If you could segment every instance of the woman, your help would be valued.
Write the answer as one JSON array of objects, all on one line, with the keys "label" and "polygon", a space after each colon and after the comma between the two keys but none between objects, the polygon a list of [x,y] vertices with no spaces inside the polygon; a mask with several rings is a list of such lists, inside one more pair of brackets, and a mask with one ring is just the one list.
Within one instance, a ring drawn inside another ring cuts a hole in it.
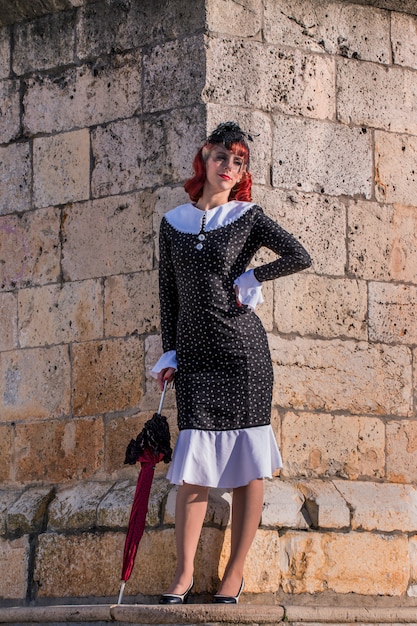
[{"label": "woman", "polygon": [[[263,503],[263,480],[283,465],[270,423],[273,376],[272,366],[265,330],[253,310],[262,299],[261,283],[308,268],[311,262],[308,253],[293,237],[264,214],[261,208],[252,202],[248,139],[253,140],[232,121],[218,126],[194,158],[194,176],[184,184],[191,201],[166,213],[160,227],[160,296],[163,355],[152,371],[162,389],[165,381],[175,381],[178,416],[179,436],[167,477],[179,486],[176,504],[177,567],[173,581],[159,601],[164,604],[185,603],[193,585],[194,559],[205,515],[210,487],[233,488],[231,532],[231,554],[218,592],[214,597],[215,603],[237,603],[243,588],[243,571],[245,559],[259,525]],[[246,272],[248,264],[260,247],[268,247],[280,256],[273,261]]]}]

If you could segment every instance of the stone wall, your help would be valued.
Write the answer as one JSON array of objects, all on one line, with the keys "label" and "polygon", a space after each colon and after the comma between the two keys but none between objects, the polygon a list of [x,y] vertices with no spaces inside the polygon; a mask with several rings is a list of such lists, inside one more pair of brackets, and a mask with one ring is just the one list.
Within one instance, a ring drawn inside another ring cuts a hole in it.
[{"label": "stone wall", "polygon": [[[118,593],[123,543],[138,469],[123,466],[125,446],[157,408],[158,394],[147,372],[160,353],[156,235],[161,214],[186,198],[182,186],[197,146],[219,120],[236,119],[255,136],[253,152],[254,199],[307,246],[315,262],[309,271],[265,285],[260,315],[268,331],[275,372],[273,424],[286,463],[280,477],[267,482],[262,523],[247,564],[246,590],[254,594],[315,594],[327,592],[396,596],[417,596],[417,418],[415,405],[417,333],[413,314],[417,300],[417,177],[417,57],[415,46],[417,18],[392,4],[269,0],[104,1],[60,3],[55,12],[21,22],[7,15],[0,33],[0,434],[0,596],[4,601],[39,602],[66,597],[114,597]],[[165,479],[166,465],[157,466],[144,540],[126,594],[147,600],[164,589],[174,569],[174,490]],[[196,592],[214,591],[229,545],[230,494],[213,491],[197,559]],[[165,408],[175,441],[175,405],[171,390]],[[270,257],[263,250],[257,261]]]}]

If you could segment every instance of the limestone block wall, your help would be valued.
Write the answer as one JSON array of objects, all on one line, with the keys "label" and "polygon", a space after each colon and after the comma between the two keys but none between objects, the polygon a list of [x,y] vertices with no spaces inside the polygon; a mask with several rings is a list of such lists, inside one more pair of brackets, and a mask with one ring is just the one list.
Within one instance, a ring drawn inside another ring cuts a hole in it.
[{"label": "limestone block wall", "polygon": [[[125,446],[157,408],[158,394],[148,371],[160,353],[157,287],[157,230],[162,213],[186,199],[182,186],[197,146],[218,121],[235,118],[253,135],[252,164],[255,201],[306,245],[315,262],[309,271],[264,285],[265,302],[258,311],[268,331],[275,373],[272,421],[285,463],[281,476],[266,482],[265,503],[260,529],[249,557],[245,577],[248,594],[346,593],[413,597],[417,595],[417,416],[416,412],[417,188],[417,58],[415,48],[417,21],[410,3],[357,3],[310,0],[212,0],[156,2],[149,0],[103,0],[96,2],[61,2],[41,16],[4,14],[0,36],[0,596],[3,602],[46,601],[55,598],[115,597],[118,593],[123,543],[138,469],[123,466]],[[157,467],[140,557],[125,593],[147,601],[166,587],[175,566],[173,530],[175,491],[164,478],[166,466]],[[213,491],[196,563],[196,592],[214,591],[229,547],[230,494]],[[170,390],[165,408],[175,441],[175,404]],[[255,262],[270,257],[262,250]]]}]

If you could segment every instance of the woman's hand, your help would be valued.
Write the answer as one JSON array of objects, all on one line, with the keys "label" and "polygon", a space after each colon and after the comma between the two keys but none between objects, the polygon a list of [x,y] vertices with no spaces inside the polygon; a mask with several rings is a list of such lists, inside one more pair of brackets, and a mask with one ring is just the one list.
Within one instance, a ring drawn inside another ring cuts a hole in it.
[{"label": "woman's hand", "polygon": [[174,368],[170,367],[169,368],[165,368],[158,372],[157,379],[158,385],[161,391],[163,391],[164,387],[165,381],[169,381],[167,382],[170,383],[174,380],[175,371],[176,371]]}]

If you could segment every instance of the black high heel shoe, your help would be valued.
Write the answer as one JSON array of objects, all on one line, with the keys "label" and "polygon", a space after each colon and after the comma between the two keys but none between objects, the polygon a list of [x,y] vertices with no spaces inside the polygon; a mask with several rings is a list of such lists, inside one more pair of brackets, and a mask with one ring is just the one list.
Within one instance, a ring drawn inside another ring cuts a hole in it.
[{"label": "black high heel shoe", "polygon": [[187,603],[187,601],[194,584],[193,577],[190,584],[190,585],[184,594],[178,594],[170,593],[162,594],[159,601],[159,604],[183,604]]},{"label": "black high heel shoe", "polygon": [[237,604],[239,600],[241,594],[244,588],[244,579],[242,579],[241,585],[237,595],[235,596],[227,596],[219,594],[215,594],[213,597],[213,603],[222,604]]}]

